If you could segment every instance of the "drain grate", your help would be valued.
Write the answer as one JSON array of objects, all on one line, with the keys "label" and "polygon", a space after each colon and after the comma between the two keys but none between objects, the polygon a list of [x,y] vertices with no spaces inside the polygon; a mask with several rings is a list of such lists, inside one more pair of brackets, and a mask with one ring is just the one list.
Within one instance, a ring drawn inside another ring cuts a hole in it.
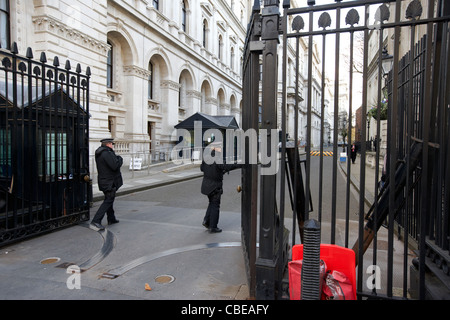
[{"label": "drain grate", "polygon": [[160,275],[155,278],[155,280],[157,283],[168,284],[166,283],[171,283],[176,279],[173,276],[169,275]]},{"label": "drain grate", "polygon": [[99,277],[101,278],[110,279],[114,279],[118,277],[120,275],[117,275],[109,273],[104,273]]}]

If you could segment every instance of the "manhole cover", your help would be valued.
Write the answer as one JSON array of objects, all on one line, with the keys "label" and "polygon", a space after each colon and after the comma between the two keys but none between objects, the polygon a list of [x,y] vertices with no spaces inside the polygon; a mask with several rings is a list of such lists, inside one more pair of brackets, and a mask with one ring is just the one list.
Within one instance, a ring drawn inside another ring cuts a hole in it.
[{"label": "manhole cover", "polygon": [[170,283],[174,281],[176,279],[172,276],[170,275],[161,275],[155,278],[155,280],[156,282],[161,283]]},{"label": "manhole cover", "polygon": [[50,257],[52,258],[47,258],[40,261],[41,264],[50,264],[55,263],[60,261],[60,258],[54,257]]}]

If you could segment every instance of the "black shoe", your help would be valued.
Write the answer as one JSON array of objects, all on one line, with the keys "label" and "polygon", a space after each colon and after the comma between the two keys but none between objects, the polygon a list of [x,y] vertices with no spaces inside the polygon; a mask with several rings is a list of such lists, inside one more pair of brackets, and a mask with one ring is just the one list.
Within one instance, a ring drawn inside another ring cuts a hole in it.
[{"label": "black shoe", "polygon": [[215,227],[217,228],[211,228],[209,229],[209,233],[218,233],[222,232],[222,229]]},{"label": "black shoe", "polygon": [[202,224],[205,228],[209,229],[209,225],[206,221],[205,219],[202,223]]},{"label": "black shoe", "polygon": [[99,223],[93,222],[92,221],[89,225],[89,228],[95,231],[100,231],[105,229],[105,227]]},{"label": "black shoe", "polygon": [[115,219],[111,220],[108,220],[108,225],[110,225],[114,224],[119,223],[119,220]]}]

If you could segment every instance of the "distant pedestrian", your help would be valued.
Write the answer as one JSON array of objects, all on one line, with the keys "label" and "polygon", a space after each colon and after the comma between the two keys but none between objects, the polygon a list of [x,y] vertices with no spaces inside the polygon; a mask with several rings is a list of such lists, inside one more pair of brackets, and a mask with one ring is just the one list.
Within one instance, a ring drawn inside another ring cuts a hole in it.
[{"label": "distant pedestrian", "polygon": [[108,225],[120,222],[116,219],[113,205],[117,190],[123,185],[123,181],[120,169],[123,163],[122,157],[115,154],[114,149],[114,139],[103,139],[101,142],[101,146],[95,151],[95,157],[98,174],[98,182],[99,190],[103,192],[105,196],[104,200],[95,215],[90,224],[90,228],[96,231],[104,230],[104,227],[101,223],[105,213],[107,216]]},{"label": "distant pedestrian", "polygon": [[[202,225],[208,229],[210,233],[218,233],[223,230],[217,227],[219,219],[221,198],[223,191],[223,177],[224,173],[239,167],[241,165],[233,164],[234,165],[211,163],[213,164],[208,164],[203,160],[200,168],[204,175],[201,187],[201,193],[208,196],[209,203]],[[218,152],[221,156],[221,147],[214,147],[212,151],[217,158]]]},{"label": "distant pedestrian", "polygon": [[379,139],[377,135],[376,135],[373,142],[374,144],[374,151],[376,152],[378,148],[379,144],[381,140],[380,137]]},{"label": "distant pedestrian", "polygon": [[384,157],[383,163],[382,174],[381,178],[379,182],[379,189],[382,190],[387,180],[387,154],[385,154]]},{"label": "distant pedestrian", "polygon": [[353,143],[351,147],[351,156],[352,164],[354,164],[356,159],[357,148],[355,143]]}]

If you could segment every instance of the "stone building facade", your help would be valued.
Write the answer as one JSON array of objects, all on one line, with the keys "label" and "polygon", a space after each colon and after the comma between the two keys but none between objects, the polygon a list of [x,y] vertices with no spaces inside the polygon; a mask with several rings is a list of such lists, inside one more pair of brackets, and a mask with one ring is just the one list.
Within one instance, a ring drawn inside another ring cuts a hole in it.
[{"label": "stone building facade", "polygon": [[157,157],[157,151],[169,148],[175,144],[174,126],[197,111],[213,115],[234,115],[239,123],[241,108],[241,60],[249,12],[248,1],[225,0],[67,0],[2,0],[10,25],[4,47],[15,41],[23,55],[28,47],[33,48],[35,57],[39,57],[40,52],[45,52],[50,64],[56,55],[62,63],[69,59],[74,67],[79,62],[84,70],[89,66],[92,73],[90,85],[90,155],[94,152],[103,137],[112,137],[116,139],[116,150],[126,156],[141,153]]},{"label": "stone building facade", "polygon": [[[2,18],[9,21],[9,31],[2,31],[2,48],[14,42],[18,44],[19,52],[24,54],[28,46],[33,48],[35,58],[45,51],[50,64],[56,55],[63,64],[67,58],[74,66],[79,63],[84,71],[89,66],[92,72],[90,84],[90,154],[94,165],[93,156],[101,138],[112,137],[116,139],[116,151],[124,156],[126,165],[134,155],[143,158],[143,163],[162,159],[167,160],[171,149],[178,141],[173,127],[196,112],[201,112],[212,115],[233,115],[240,125],[242,108],[242,57],[247,25],[255,0],[69,0],[0,0]],[[317,147],[320,143],[321,64],[319,51],[315,45],[313,61],[314,79],[312,133],[312,144]],[[287,132],[293,140],[295,115],[293,102],[295,71],[295,52],[288,48],[288,93]],[[301,39],[299,94],[302,100],[306,100],[307,44]],[[299,140],[306,141],[306,101],[302,101],[299,107]],[[282,63],[279,67],[279,104],[282,99]],[[332,98],[328,95],[325,99],[325,110],[333,110]],[[326,142],[333,128],[328,125],[328,133],[323,138]],[[301,1],[293,0],[291,6],[302,6]],[[281,114],[279,114],[279,127],[281,127]],[[282,50],[281,45],[279,51],[281,60]]]}]

